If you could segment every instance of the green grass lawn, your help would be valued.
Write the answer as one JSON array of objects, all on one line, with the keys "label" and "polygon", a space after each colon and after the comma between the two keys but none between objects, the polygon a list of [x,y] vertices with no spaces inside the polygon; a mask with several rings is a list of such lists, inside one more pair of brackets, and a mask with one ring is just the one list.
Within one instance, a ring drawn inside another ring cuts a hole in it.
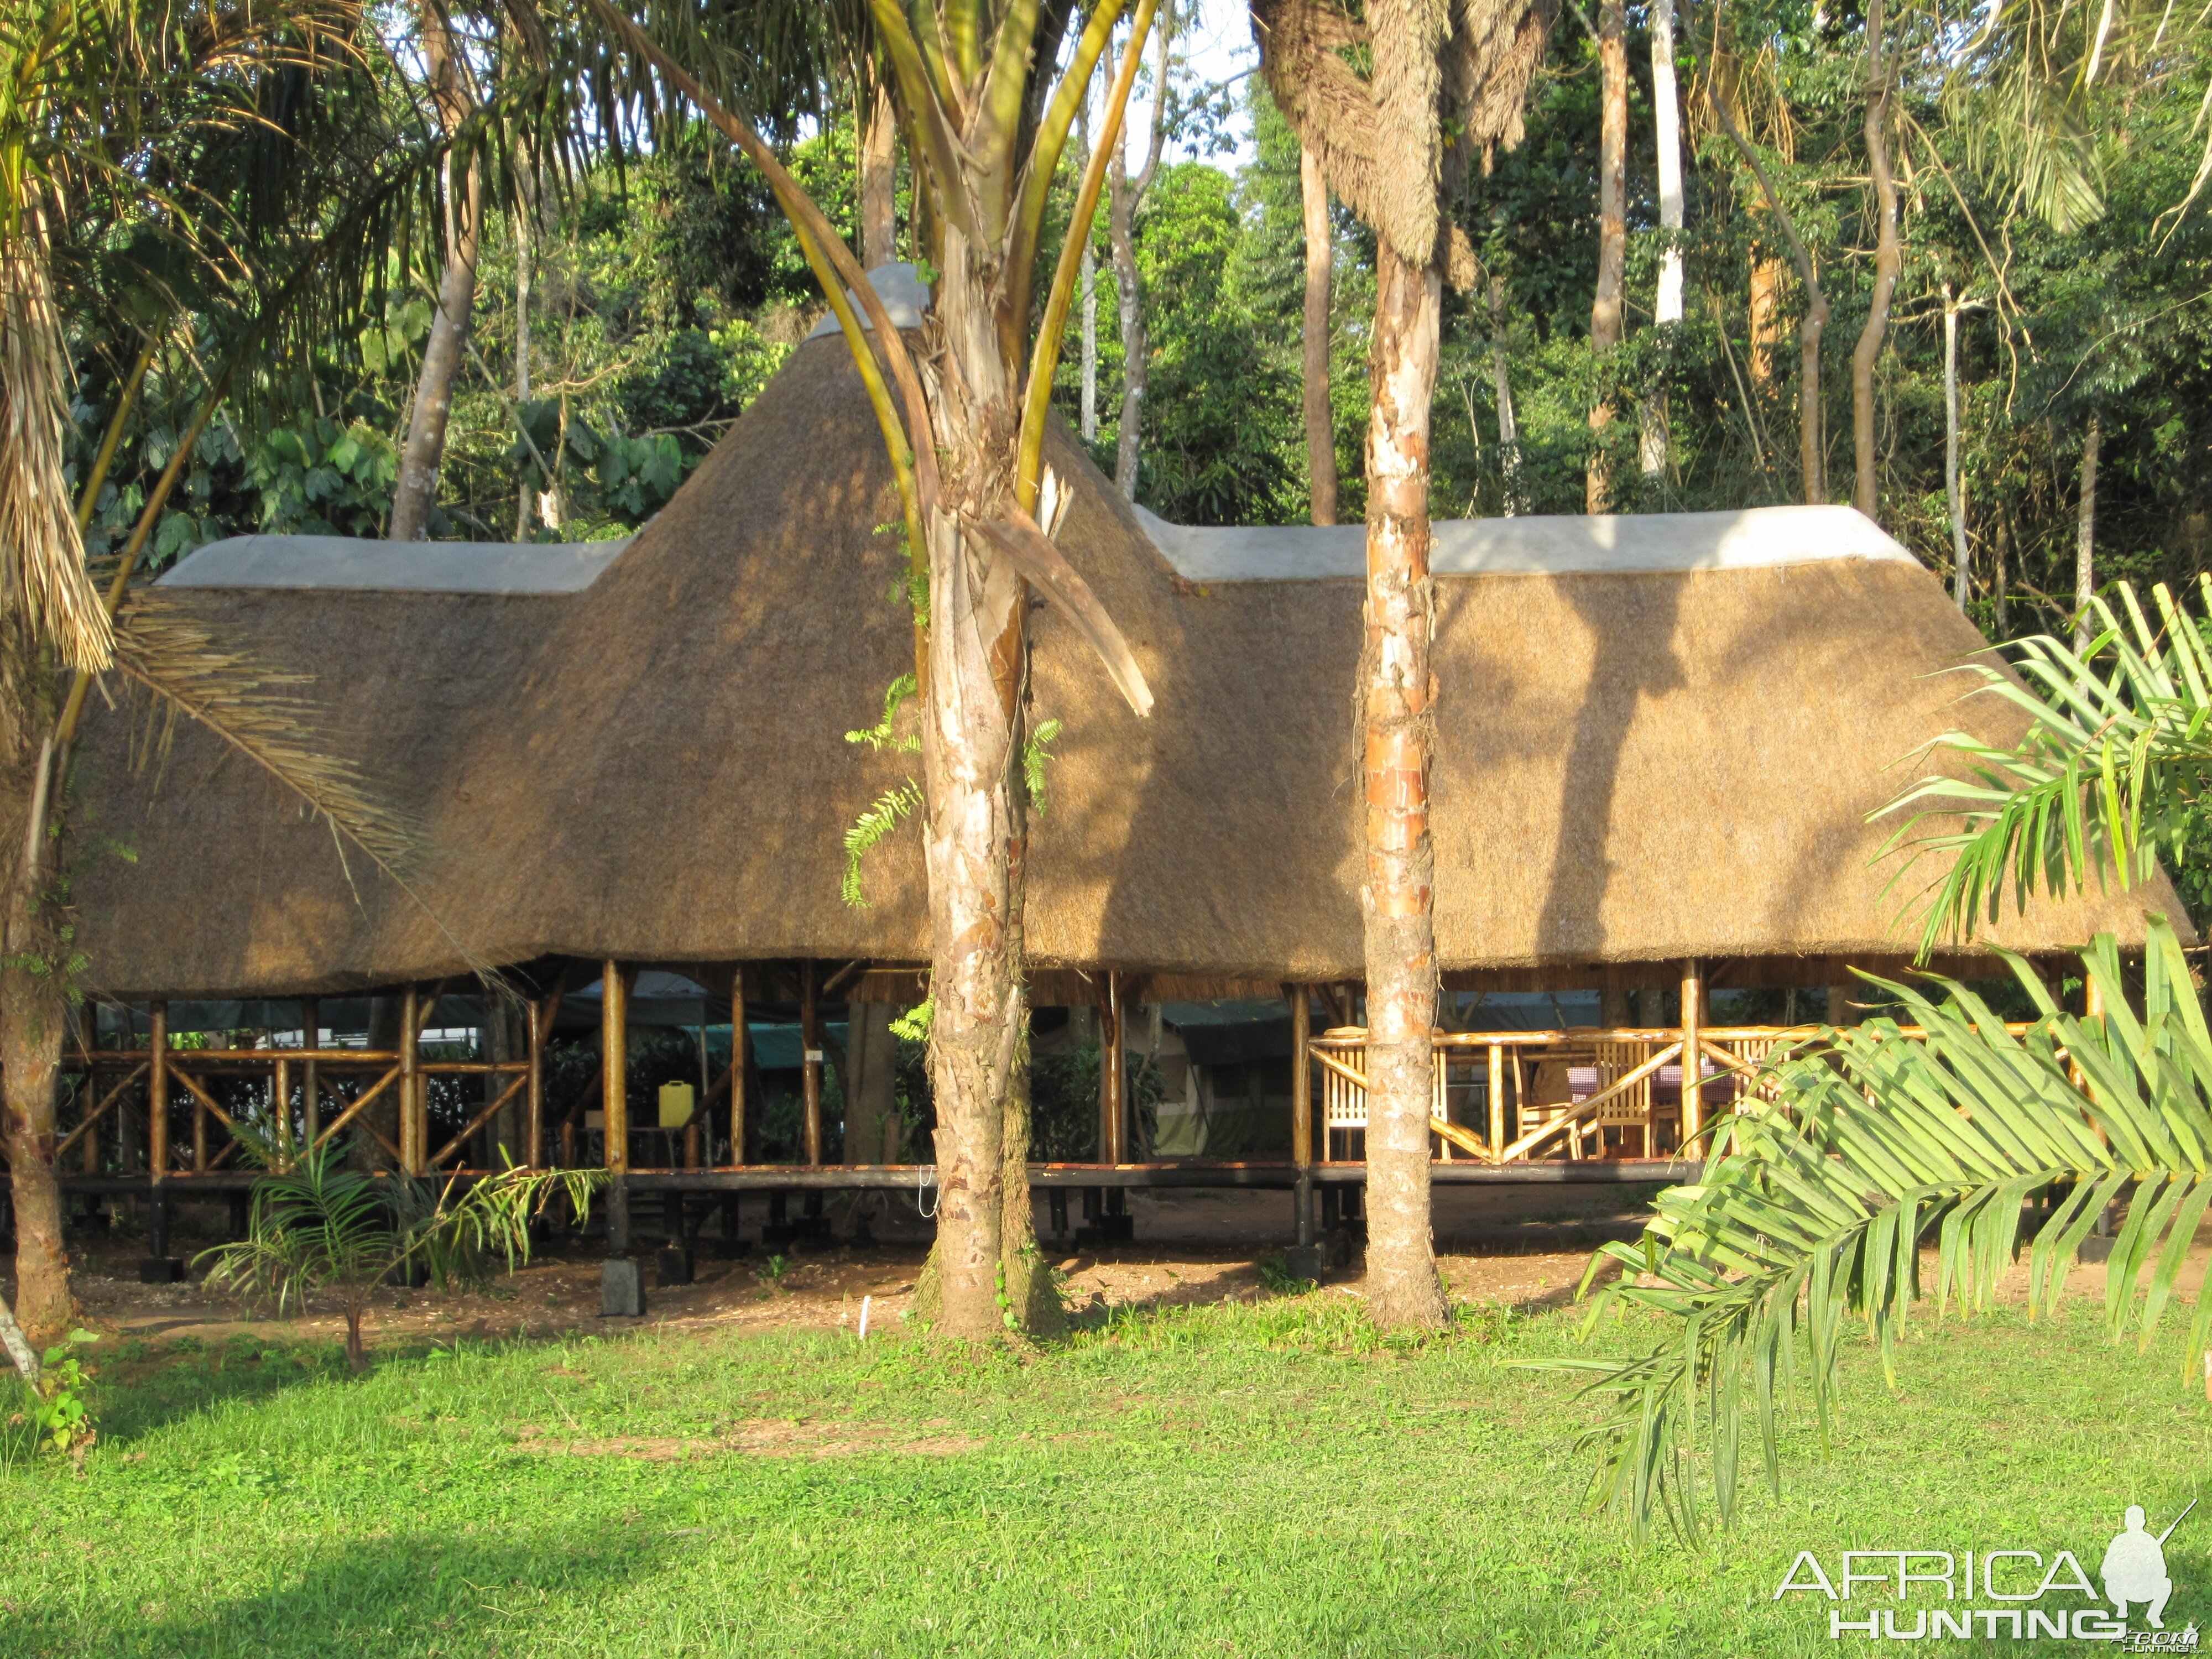
[{"label": "green grass lawn", "polygon": [[[2143,1503],[2156,1531],[2208,1482],[2209,1407],[2180,1378],[2178,1338],[2145,1356],[2105,1345],[2087,1306],[2033,1328],[2017,1316],[1917,1328],[1893,1396],[1864,1351],[1851,1354],[1833,1457],[1823,1463],[1808,1424],[1789,1432],[1784,1498],[1753,1491],[1735,1533],[1701,1553],[1661,1537],[1638,1549],[1614,1518],[1584,1512],[1585,1460],[1572,1442],[1591,1413],[1565,1380],[1512,1365],[1574,1347],[1574,1317],[1469,1311],[1458,1334],[1416,1345],[1376,1342],[1348,1296],[1331,1290],[1261,1304],[1128,1316],[1027,1358],[951,1357],[914,1336],[662,1336],[390,1354],[354,1381],[332,1350],[238,1341],[220,1351],[106,1352],[95,1401],[105,1432],[82,1472],[16,1455],[0,1478],[9,1538],[0,1576],[0,1650],[9,1655],[638,1654],[1716,1655],[1843,1652],[1818,1596],[1771,1597],[1798,1550],[1815,1550],[1832,1575],[1843,1548],[2073,1549],[2093,1575],[2125,1504]],[[2171,1626],[2212,1620],[2212,1504],[2172,1537]]]}]

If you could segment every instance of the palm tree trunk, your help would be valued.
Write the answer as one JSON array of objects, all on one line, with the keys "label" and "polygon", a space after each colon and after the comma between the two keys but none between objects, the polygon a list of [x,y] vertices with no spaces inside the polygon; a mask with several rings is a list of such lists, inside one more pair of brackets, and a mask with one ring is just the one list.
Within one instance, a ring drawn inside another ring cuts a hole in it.
[{"label": "palm tree trunk", "polygon": [[[1680,105],[1674,58],[1673,0],[1653,0],[1650,17],[1654,116],[1661,230],[1669,240],[1662,254],[1654,309],[1654,324],[1663,337],[1684,316],[1684,258],[1677,240],[1684,224]],[[1646,477],[1656,478],[1664,474],[1670,449],[1669,420],[1666,387],[1663,380],[1644,398],[1642,431],[1641,465]]]},{"label": "palm tree trunk", "polygon": [[1430,1219],[1430,1131],[1437,979],[1433,920],[1433,852],[1426,816],[1431,724],[1429,447],[1431,411],[1438,361],[1442,278],[1438,268],[1411,265],[1382,240],[1377,246],[1377,301],[1371,351],[1372,404],[1367,436],[1367,606],[1359,685],[1364,706],[1366,871],[1362,892],[1368,1012],[1368,1291],[1370,1316],[1384,1328],[1442,1325],[1449,1312],[1433,1255]]},{"label": "palm tree trunk", "polygon": [[467,166],[465,185],[453,204],[453,226],[432,324],[419,373],[400,464],[388,534],[395,541],[425,539],[435,502],[456,380],[465,356],[475,295],[481,227],[481,181],[479,167],[472,159]]},{"label": "palm tree trunk", "polygon": [[877,88],[861,139],[859,163],[862,252],[862,264],[871,271],[896,259],[896,170],[897,125],[891,96],[887,86]]},{"label": "palm tree trunk", "polygon": [[1854,350],[1852,373],[1856,505],[1865,516],[1879,523],[1879,491],[1876,464],[1874,368],[1884,340],[1892,298],[1901,271],[1902,255],[1899,228],[1899,199],[1889,157],[1887,131],[1892,93],[1883,45],[1883,0],[1869,0],[1866,18],[1869,73],[1864,133],[1876,202],[1878,225],[1875,278],[1866,321]]},{"label": "palm tree trunk", "polygon": [[[928,807],[923,832],[932,925],[930,1065],[937,1118],[939,1319],[948,1335],[981,1340],[1002,1329],[999,1295],[1025,1306],[1033,1259],[1007,1221],[1030,1204],[1018,1072],[1028,1017],[1020,957],[1018,851],[1025,838],[1019,759],[1025,582],[1009,561],[970,541],[952,514],[939,506],[928,517],[931,604],[923,744]],[[1013,386],[999,346],[989,258],[947,225],[934,307],[953,366],[931,411],[947,476],[969,479],[982,501],[1012,490]]]},{"label": "palm tree trunk", "polygon": [[2075,600],[2076,615],[2072,640],[2077,651],[2084,647],[2091,635],[2087,608],[2096,590],[2094,567],[2094,528],[2099,467],[2101,445],[2100,416],[2093,413],[2089,417],[2082,444],[2077,521]]},{"label": "palm tree trunk", "polygon": [[[1625,0],[1601,0],[1598,33],[1601,83],[1600,206],[1597,272],[1589,337],[1601,378],[1611,375],[1610,356],[1623,339],[1623,293],[1626,258],[1625,178],[1627,112],[1627,71]],[[1606,513],[1610,507],[1610,471],[1602,441],[1614,414],[1610,396],[1601,396],[1592,410],[1589,422],[1597,439],[1586,471],[1586,513]]]},{"label": "palm tree trunk", "polygon": [[1319,164],[1310,149],[1301,148],[1300,174],[1304,241],[1305,281],[1303,330],[1303,403],[1310,475],[1310,521],[1316,526],[1334,525],[1338,512],[1338,483],[1332,406],[1330,398],[1331,290],[1334,252],[1327,185]]},{"label": "palm tree trunk", "polygon": [[37,872],[25,868],[12,884],[6,919],[6,961],[0,968],[0,1085],[4,1085],[7,1145],[15,1231],[15,1316],[34,1349],[43,1349],[65,1335],[75,1313],[64,1231],[64,1207],[55,1167],[57,1137],[55,1092],[66,1020],[59,974],[51,961],[57,945],[39,905]]}]

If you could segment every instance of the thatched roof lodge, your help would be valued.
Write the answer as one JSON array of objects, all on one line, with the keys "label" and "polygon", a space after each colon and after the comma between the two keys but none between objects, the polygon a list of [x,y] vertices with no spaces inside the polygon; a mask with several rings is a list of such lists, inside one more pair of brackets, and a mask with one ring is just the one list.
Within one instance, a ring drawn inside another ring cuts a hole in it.
[{"label": "thatched roof lodge", "polygon": [[[620,550],[223,544],[185,560],[153,596],[263,662],[306,676],[328,739],[420,823],[432,853],[412,875],[419,905],[363,865],[255,767],[196,730],[179,726],[152,789],[133,776],[146,715],[127,698],[89,724],[77,818],[131,845],[136,860],[86,860],[75,890],[92,984],[109,997],[275,996],[355,990],[555,957],[683,965],[814,959],[910,969],[927,956],[919,856],[907,833],[869,857],[866,908],[839,902],[845,830],[914,761],[851,744],[911,659],[895,539],[875,530],[897,515],[878,434],[840,340],[807,343],[659,517]],[[1848,963],[1895,960],[1902,936],[1869,814],[1911,775],[1898,764],[1953,724],[2008,736],[2014,716],[1942,673],[1981,645],[1929,571],[1848,507],[1647,518],[1523,520],[1440,525],[1436,800],[1438,952],[1451,984],[1504,988],[1672,982],[1681,958],[1705,958],[1722,983],[1832,984]],[[1030,860],[1028,942],[1042,1003],[1085,995],[1069,970],[1127,972],[1137,1001],[1359,976],[1353,667],[1359,639],[1360,530],[1179,530],[1129,507],[1064,437],[1054,464],[1076,487],[1060,544],[1124,629],[1158,699],[1152,720],[1134,718],[1060,616],[1036,615],[1036,714],[1063,720]],[[2139,939],[2143,904],[2179,909],[2162,883],[2154,892],[2046,905],[1993,936],[2034,953],[2068,950],[2103,927]]]}]

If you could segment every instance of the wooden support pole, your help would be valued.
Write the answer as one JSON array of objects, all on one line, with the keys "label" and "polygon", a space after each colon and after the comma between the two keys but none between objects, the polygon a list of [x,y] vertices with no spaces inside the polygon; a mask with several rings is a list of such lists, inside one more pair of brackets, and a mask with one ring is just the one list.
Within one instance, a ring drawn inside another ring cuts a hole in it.
[{"label": "wooden support pole", "polygon": [[1681,1140],[1686,1147],[1702,1128],[1702,1052],[1698,1034],[1702,1023],[1704,985],[1700,963],[1691,957],[1683,963],[1680,994],[1682,1046]]},{"label": "wooden support pole", "polygon": [[730,1165],[736,1168],[744,1164],[749,1102],[746,1086],[746,1062],[749,1037],[744,966],[738,965],[733,972],[731,1002],[732,1032],[732,1048],[730,1073]]},{"label": "wooden support pole", "polygon": [[534,1170],[542,1167],[544,1154],[544,1046],[561,1001],[561,988],[557,981],[552,992],[531,1004],[527,1036],[523,1165]]},{"label": "wooden support pole", "polygon": [[167,1178],[170,1163],[168,1096],[168,1004],[165,1001],[154,1001],[149,1007],[148,1106],[148,1158],[151,1196],[149,1225],[149,1251],[155,1260],[167,1260],[169,1248],[169,1221]]},{"label": "wooden support pole", "polygon": [[819,1020],[817,963],[810,958],[801,962],[801,1031],[803,1051],[802,1089],[804,1155],[806,1164],[817,1167],[823,1161],[823,1135],[822,1097],[823,1055]]},{"label": "wooden support pole", "polygon": [[293,1163],[293,1141],[290,1125],[291,1067],[289,1060],[280,1051],[275,1061],[271,1086],[271,1115],[276,1165],[279,1172],[289,1172]]},{"label": "wooden support pole", "polygon": [[424,1134],[419,1132],[422,1119],[419,1108],[423,1102],[419,1054],[419,1036],[422,1026],[419,1007],[421,1000],[417,988],[410,984],[404,993],[401,1009],[399,1127],[398,1160],[402,1172],[413,1176],[423,1173]]},{"label": "wooden support pole", "polygon": [[210,1167],[208,1137],[208,1100],[203,1091],[194,1085],[192,1079],[182,1072],[174,1074],[194,1097],[192,1148],[192,1167],[195,1173],[205,1173]]},{"label": "wooden support pole", "polygon": [[1105,1003],[1102,1013],[1100,1036],[1101,1161],[1109,1164],[1120,1164],[1128,1162],[1127,1133],[1123,1058],[1124,1047],[1119,975],[1109,970],[1105,976]]},{"label": "wooden support pole", "polygon": [[1302,1248],[1314,1244],[1313,1189],[1314,1127],[1310,1054],[1310,996],[1304,984],[1291,983],[1283,988],[1290,1005],[1291,1029],[1291,1120],[1293,1160],[1297,1172],[1294,1199],[1294,1243]]},{"label": "wooden support pole", "polygon": [[627,1079],[627,980],[620,965],[611,958],[603,963],[602,992],[602,1103],[605,1169],[619,1176],[629,1169]]},{"label": "wooden support pole", "polygon": [[150,1182],[158,1187],[167,1175],[169,1164],[168,1085],[168,1006],[165,1000],[150,1004],[148,1151]]},{"label": "wooden support pole", "polygon": [[[302,1146],[312,1151],[319,1137],[319,1062],[310,1058],[302,1062],[302,1086],[304,1120]],[[310,1053],[319,1049],[320,1018],[319,1000],[309,998],[302,1002],[303,1045]]]}]

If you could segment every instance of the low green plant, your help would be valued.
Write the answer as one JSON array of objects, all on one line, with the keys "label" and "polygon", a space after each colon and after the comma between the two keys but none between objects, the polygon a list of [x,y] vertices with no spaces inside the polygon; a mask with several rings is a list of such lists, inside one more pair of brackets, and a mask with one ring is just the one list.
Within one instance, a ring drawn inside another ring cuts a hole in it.
[{"label": "low green plant", "polygon": [[1279,1296],[1302,1296],[1317,1289],[1317,1280],[1293,1274],[1288,1271],[1284,1256],[1279,1253],[1271,1253],[1261,1257],[1255,1265],[1261,1286],[1272,1294]]},{"label": "low green plant", "polygon": [[783,1280],[792,1269],[793,1263],[782,1254],[772,1254],[761,1266],[757,1271],[757,1277],[765,1283],[770,1293],[781,1293],[784,1289]]},{"label": "low green plant", "polygon": [[458,1174],[439,1183],[418,1178],[362,1172],[343,1167],[343,1149],[331,1144],[307,1155],[292,1170],[271,1176],[256,1188],[247,1237],[202,1253],[210,1287],[233,1289],[283,1314],[298,1311],[311,1294],[335,1292],[346,1318],[348,1361],[357,1372],[368,1363],[361,1324],[374,1289],[410,1267],[421,1267],[439,1291],[483,1283],[496,1267],[510,1273],[529,1259],[529,1228],[557,1190],[565,1192],[580,1223],[604,1173],[592,1170],[533,1170],[512,1166],[464,1186]]},{"label": "low green plant", "polygon": [[42,1356],[40,1373],[28,1415],[46,1449],[80,1459],[97,1438],[97,1429],[91,1419],[84,1392],[89,1373],[76,1354],[77,1347],[98,1340],[94,1333],[75,1328],[63,1342],[47,1349]]}]

